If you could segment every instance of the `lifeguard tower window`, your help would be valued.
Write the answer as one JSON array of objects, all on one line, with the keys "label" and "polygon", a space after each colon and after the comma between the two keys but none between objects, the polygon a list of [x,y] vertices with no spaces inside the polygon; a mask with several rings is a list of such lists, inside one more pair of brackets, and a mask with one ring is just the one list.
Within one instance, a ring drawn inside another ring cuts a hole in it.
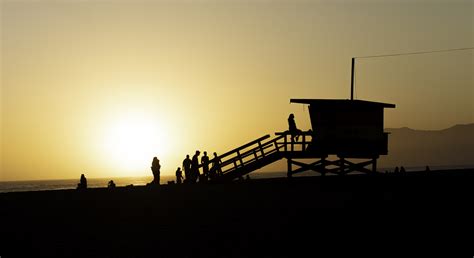
[{"label": "lifeguard tower window", "polygon": [[394,104],[357,100],[325,99],[290,99],[291,103],[309,104],[309,110],[313,134],[312,141],[307,151],[320,155],[336,155],[342,158],[374,158],[388,153],[388,134],[383,132],[384,112],[384,108],[395,108]]}]

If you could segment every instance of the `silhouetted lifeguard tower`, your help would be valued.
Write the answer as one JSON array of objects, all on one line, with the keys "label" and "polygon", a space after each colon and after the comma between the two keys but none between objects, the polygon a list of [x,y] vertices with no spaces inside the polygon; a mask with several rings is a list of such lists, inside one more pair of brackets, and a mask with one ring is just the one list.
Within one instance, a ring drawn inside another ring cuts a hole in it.
[{"label": "silhouetted lifeguard tower", "polygon": [[[395,108],[395,104],[391,104],[353,99],[354,65],[354,58],[352,61],[351,99],[291,99],[290,103],[308,104],[312,128],[305,132],[298,132],[298,138],[292,139],[289,131],[275,133],[276,137],[272,139],[269,134],[230,151],[219,156],[222,161],[221,167],[224,174],[216,181],[229,181],[242,176],[283,158],[287,158],[287,173],[288,177],[301,172],[311,170],[324,175],[328,173],[343,175],[353,172],[372,173],[377,173],[377,160],[379,156],[388,154],[388,133],[384,133],[384,108]],[[370,170],[367,166],[371,166]]]},{"label": "silhouetted lifeguard tower", "polygon": [[396,106],[391,104],[359,100],[329,99],[291,99],[290,103],[308,104],[312,129],[299,133],[298,139],[291,140],[291,135],[289,131],[275,133],[276,137],[272,139],[269,134],[219,156],[222,161],[221,167],[224,174],[217,181],[229,181],[242,176],[283,158],[287,159],[288,177],[301,172],[309,170],[315,171],[323,175],[330,173],[343,175],[353,172],[376,173],[378,156],[388,154],[388,133],[384,133],[384,108],[392,108]]},{"label": "silhouetted lifeguard tower", "polygon": [[[346,174],[353,171],[368,172],[376,172],[376,161],[380,155],[386,155],[388,152],[388,133],[385,133],[383,124],[384,118],[384,108],[394,108],[396,105],[376,102],[356,100],[322,99],[290,99],[291,103],[309,104],[309,110],[312,128],[310,132],[303,133],[303,142],[290,143],[290,148],[294,148],[295,144],[302,144],[301,149],[296,152],[292,149],[284,155],[288,160],[288,175],[290,176],[295,173],[310,169],[324,174],[330,172],[341,174]],[[319,160],[310,164],[299,162],[292,160],[299,158],[317,158]],[[331,155],[338,156],[338,160],[330,161],[326,158]],[[362,159],[367,161],[355,163],[346,159]],[[301,167],[294,171],[292,169],[293,164]],[[305,137],[310,136],[312,140],[307,143]],[[371,170],[364,168],[369,165],[373,165]]]}]

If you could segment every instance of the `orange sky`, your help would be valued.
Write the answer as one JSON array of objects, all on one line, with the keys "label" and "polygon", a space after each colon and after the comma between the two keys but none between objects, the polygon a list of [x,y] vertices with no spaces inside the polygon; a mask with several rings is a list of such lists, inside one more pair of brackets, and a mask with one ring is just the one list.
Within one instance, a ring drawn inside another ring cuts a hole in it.
[{"label": "orange sky", "polygon": [[[221,153],[261,136],[286,129],[288,113],[295,113],[298,127],[309,130],[308,110],[299,105],[289,105],[289,98],[349,98],[350,57],[407,52],[468,47],[474,46],[473,1],[432,0],[426,1],[236,1],[1,1],[1,92],[1,163],[0,180],[76,178],[83,172],[92,177],[133,176],[151,175],[149,168],[153,156],[160,156],[163,174],[172,174],[186,154],[191,154],[197,149]],[[386,111],[386,126],[422,129],[442,129],[455,124],[474,122],[474,106],[473,50],[424,55],[357,60],[356,98],[394,103],[398,108]]]}]

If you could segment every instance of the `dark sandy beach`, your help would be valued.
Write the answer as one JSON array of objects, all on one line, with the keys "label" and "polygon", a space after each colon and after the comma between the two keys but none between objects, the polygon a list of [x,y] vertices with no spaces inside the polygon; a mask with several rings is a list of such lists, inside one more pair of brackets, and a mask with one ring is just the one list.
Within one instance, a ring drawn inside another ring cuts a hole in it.
[{"label": "dark sandy beach", "polygon": [[474,203],[474,169],[451,171],[434,171],[429,174],[422,172],[396,175],[392,174],[371,176],[363,175],[265,179],[225,184],[187,185],[164,185],[155,188],[140,187],[108,189],[66,190],[35,192],[7,193],[0,195],[1,232],[0,257],[22,256],[37,257],[247,257],[314,257],[326,251],[337,253],[347,251],[374,251],[371,246],[383,247],[389,253],[403,252],[409,248],[432,248],[449,249],[454,242],[458,251],[472,250],[472,245],[468,244],[472,237],[472,207]]}]

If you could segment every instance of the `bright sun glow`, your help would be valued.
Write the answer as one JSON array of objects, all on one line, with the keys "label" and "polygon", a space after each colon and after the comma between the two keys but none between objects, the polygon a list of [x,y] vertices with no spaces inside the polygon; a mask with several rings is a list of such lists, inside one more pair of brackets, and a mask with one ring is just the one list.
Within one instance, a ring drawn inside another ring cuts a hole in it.
[{"label": "bright sun glow", "polygon": [[167,134],[164,127],[160,127],[160,124],[150,115],[148,117],[142,114],[126,114],[119,117],[106,126],[107,127],[104,138],[104,151],[108,161],[113,163],[112,166],[123,175],[142,175],[146,173],[149,168],[151,161],[154,156],[162,156],[169,145]]}]

